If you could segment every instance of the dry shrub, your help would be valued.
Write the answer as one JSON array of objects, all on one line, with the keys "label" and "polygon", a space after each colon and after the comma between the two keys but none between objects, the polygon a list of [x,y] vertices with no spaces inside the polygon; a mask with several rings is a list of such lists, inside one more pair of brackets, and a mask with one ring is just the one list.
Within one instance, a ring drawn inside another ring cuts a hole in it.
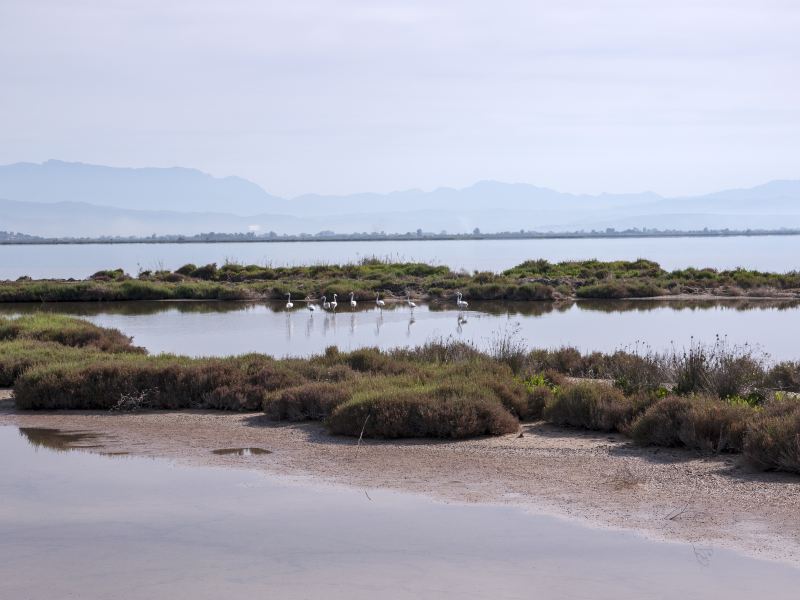
[{"label": "dry shrub", "polygon": [[546,405],[544,411],[544,418],[556,425],[578,427],[595,430],[610,431],[616,430],[623,426],[631,410],[629,401],[620,390],[601,383],[587,382],[581,382],[571,385],[563,386]]},{"label": "dry shrub", "polygon": [[336,408],[327,422],[332,433],[359,436],[363,428],[365,437],[383,437],[390,438],[413,437],[460,438],[483,435],[496,435],[516,432],[518,428],[518,421],[495,399],[483,397],[469,397],[453,394],[451,390],[431,388],[398,389],[388,392],[372,392],[361,394]]},{"label": "dry shrub", "polygon": [[731,403],[711,398],[696,398],[692,401],[690,410],[684,415],[682,423],[678,431],[678,437],[685,446],[705,452],[742,452],[748,424],[754,414],[755,410],[745,403]]},{"label": "dry shrub", "polygon": [[729,402],[710,397],[679,397],[671,396],[659,400],[648,409],[631,425],[631,435],[638,444],[670,447],[682,446],[706,452],[742,451],[748,425],[755,412],[754,408],[742,402]]},{"label": "dry shrub", "polygon": [[668,396],[656,402],[631,423],[630,435],[638,444],[671,447],[682,445],[679,433],[686,414],[691,410],[692,401],[688,398],[676,396]]},{"label": "dry shrub", "polygon": [[530,387],[527,391],[527,414],[525,419],[529,420],[540,419],[542,418],[545,406],[553,401],[554,397],[554,392],[552,388],[546,385],[537,385]]},{"label": "dry shrub", "polygon": [[145,357],[130,355],[98,362],[53,364],[31,368],[18,378],[15,387],[16,405],[22,409],[91,409],[109,410],[123,395],[137,395],[148,389],[150,406],[158,409],[210,408],[224,410],[259,410],[262,406],[265,392],[302,383],[304,378],[282,364],[267,357],[248,355],[231,359],[217,359],[195,360],[174,356]]},{"label": "dry shrub", "polygon": [[314,382],[281,390],[268,395],[264,402],[264,411],[269,418],[275,420],[301,421],[306,420],[321,420],[327,418],[335,407],[350,399],[352,392],[350,385],[318,382]]},{"label": "dry shrub", "polygon": [[785,361],[775,365],[766,373],[765,382],[766,386],[775,390],[780,390],[796,392],[800,392],[800,362],[791,362]]},{"label": "dry shrub", "polygon": [[800,400],[793,398],[784,398],[769,402],[753,421],[748,430],[743,449],[745,459],[752,465],[763,470],[779,470],[796,473],[800,473]]}]

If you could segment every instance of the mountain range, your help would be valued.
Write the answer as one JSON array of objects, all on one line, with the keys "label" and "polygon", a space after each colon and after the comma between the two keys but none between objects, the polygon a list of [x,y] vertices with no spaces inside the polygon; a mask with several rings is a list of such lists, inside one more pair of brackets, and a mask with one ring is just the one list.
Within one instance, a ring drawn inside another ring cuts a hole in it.
[{"label": "mountain range", "polygon": [[386,194],[366,193],[339,196],[310,194],[287,199],[270,194],[256,184],[238,177],[217,178],[197,170],[182,168],[121,168],[51,160],[40,164],[22,163],[0,166],[0,230],[52,237],[74,236],[192,234],[204,232],[276,232],[280,234],[316,233],[325,229],[339,233],[429,231],[468,232],[477,227],[485,232],[529,230],[536,231],[571,231],[613,228],[704,229],[763,229],[800,228],[800,180],[781,180],[746,189],[728,190],[700,196],[669,198],[653,193],[581,195],[565,193],[526,184],[483,181],[462,189],[408,190]]}]

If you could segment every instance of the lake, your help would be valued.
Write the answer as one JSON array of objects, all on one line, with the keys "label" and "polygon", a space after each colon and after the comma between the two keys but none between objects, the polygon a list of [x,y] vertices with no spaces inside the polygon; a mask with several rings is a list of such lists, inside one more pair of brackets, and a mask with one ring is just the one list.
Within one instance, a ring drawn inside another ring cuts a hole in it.
[{"label": "lake", "polygon": [[233,262],[278,266],[355,262],[366,257],[374,257],[448,265],[454,269],[502,271],[526,260],[544,258],[551,262],[584,259],[614,260],[644,258],[656,261],[669,270],[691,266],[729,269],[741,266],[758,270],[783,272],[800,269],[800,236],[761,236],[755,237],[584,239],[413,241],[243,243],[47,245],[0,245],[0,279],[15,279],[24,275],[36,278],[84,278],[101,269],[120,268],[135,276],[140,270],[167,269],[173,270],[187,263],[199,264]]},{"label": "lake", "polygon": [[[182,466],[163,460],[103,455],[70,449],[74,445],[102,447],[102,439],[81,440],[80,434],[61,435],[56,430],[0,428],[0,563],[0,597],[10,599],[149,600],[155,598],[189,598],[196,600],[227,598],[435,599],[442,598],[584,598],[618,600],[649,598],[791,599],[800,587],[800,571],[790,566],[747,558],[733,552],[704,546],[650,541],[633,534],[585,527],[570,521],[528,513],[513,507],[438,503],[422,497],[381,491],[292,483],[248,470]],[[270,454],[241,456],[242,466],[253,460],[271,460]]]},{"label": "lake", "polygon": [[488,349],[496,338],[511,335],[529,347],[557,347],[571,344],[585,351],[610,351],[639,344],[659,351],[690,346],[693,340],[712,344],[717,336],[725,337],[730,344],[748,344],[769,352],[773,360],[799,360],[797,333],[800,329],[800,301],[670,301],[636,300],[628,301],[584,301],[561,304],[545,302],[472,302],[468,311],[460,312],[451,304],[424,304],[412,310],[403,304],[390,304],[380,311],[371,303],[360,303],[354,312],[345,301],[336,314],[319,310],[312,314],[299,301],[291,312],[280,303],[215,302],[134,302],[96,303],[0,304],[0,316],[45,311],[57,312],[86,318],[98,325],[117,328],[154,353],[166,352],[198,356],[218,356],[260,351],[277,357],[313,355],[334,344],[344,351],[366,346],[388,348],[419,345],[431,340],[452,337]]}]

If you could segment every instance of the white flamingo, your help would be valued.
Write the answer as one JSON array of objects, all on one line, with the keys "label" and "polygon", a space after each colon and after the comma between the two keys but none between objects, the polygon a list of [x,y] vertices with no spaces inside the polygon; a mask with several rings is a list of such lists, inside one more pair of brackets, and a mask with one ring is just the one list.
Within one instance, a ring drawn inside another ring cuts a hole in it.
[{"label": "white flamingo", "polygon": [[416,307],[417,305],[410,299],[410,295],[408,293],[407,295],[407,299],[406,301],[408,306],[412,309]]},{"label": "white flamingo", "polygon": [[335,292],[333,296],[333,300],[330,304],[330,307],[334,312],[338,306],[337,295]]},{"label": "white flamingo", "polygon": [[376,296],[376,300],[375,302],[377,307],[381,309],[385,306],[385,302],[384,301],[379,299],[379,293],[377,293]]},{"label": "white flamingo", "polygon": [[313,304],[309,302],[307,305],[307,309],[312,312],[316,311],[316,306]]},{"label": "white flamingo", "polygon": [[331,306],[330,302],[327,301],[326,296],[323,296],[322,299],[322,305],[323,309],[328,310],[329,310]]},{"label": "white flamingo", "polygon": [[462,296],[461,292],[458,292],[457,295],[457,302],[456,302],[459,309],[465,309],[469,306],[467,302],[462,300]]},{"label": "white flamingo", "polygon": [[354,298],[354,292],[350,292],[350,304],[351,308],[356,308],[357,304],[356,300]]},{"label": "white flamingo", "polygon": [[287,296],[288,296],[288,300],[285,306],[286,306],[286,309],[291,309],[295,306],[294,305],[291,301],[291,293],[288,293]]}]

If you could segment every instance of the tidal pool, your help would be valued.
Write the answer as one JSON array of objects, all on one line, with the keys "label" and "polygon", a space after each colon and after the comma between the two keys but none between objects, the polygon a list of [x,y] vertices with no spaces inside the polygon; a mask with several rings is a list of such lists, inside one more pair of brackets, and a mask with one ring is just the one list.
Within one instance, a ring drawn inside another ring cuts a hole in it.
[{"label": "tidal pool", "polygon": [[0,598],[50,600],[54,598],[115,599],[190,598],[194,600],[226,598],[343,598],[572,598],[613,599],[670,598],[794,599],[800,582],[800,569],[700,545],[652,542],[630,533],[588,528],[569,521],[531,514],[512,507],[437,503],[422,497],[389,492],[292,483],[246,470],[180,466],[167,461],[73,451],[57,436],[0,426]]},{"label": "tidal pool", "polygon": [[84,317],[102,326],[118,328],[153,353],[167,352],[195,356],[222,356],[257,351],[275,356],[305,356],[322,352],[328,346],[336,345],[344,351],[367,346],[386,348],[421,345],[430,340],[451,338],[472,343],[486,350],[500,337],[511,335],[526,346],[545,348],[572,345],[584,351],[610,351],[639,344],[660,351],[687,346],[694,342],[713,343],[718,335],[732,344],[749,344],[769,353],[773,360],[797,360],[800,356],[795,335],[800,329],[800,304],[796,301],[738,300],[724,301],[586,301],[562,304],[543,302],[470,302],[469,311],[457,311],[453,303],[422,305],[412,310],[404,304],[391,304],[379,311],[372,302],[361,302],[354,312],[343,302],[336,314],[319,310],[312,314],[297,300],[293,311],[287,311],[281,303],[203,302],[159,302],[0,304],[0,316],[48,311]]}]

